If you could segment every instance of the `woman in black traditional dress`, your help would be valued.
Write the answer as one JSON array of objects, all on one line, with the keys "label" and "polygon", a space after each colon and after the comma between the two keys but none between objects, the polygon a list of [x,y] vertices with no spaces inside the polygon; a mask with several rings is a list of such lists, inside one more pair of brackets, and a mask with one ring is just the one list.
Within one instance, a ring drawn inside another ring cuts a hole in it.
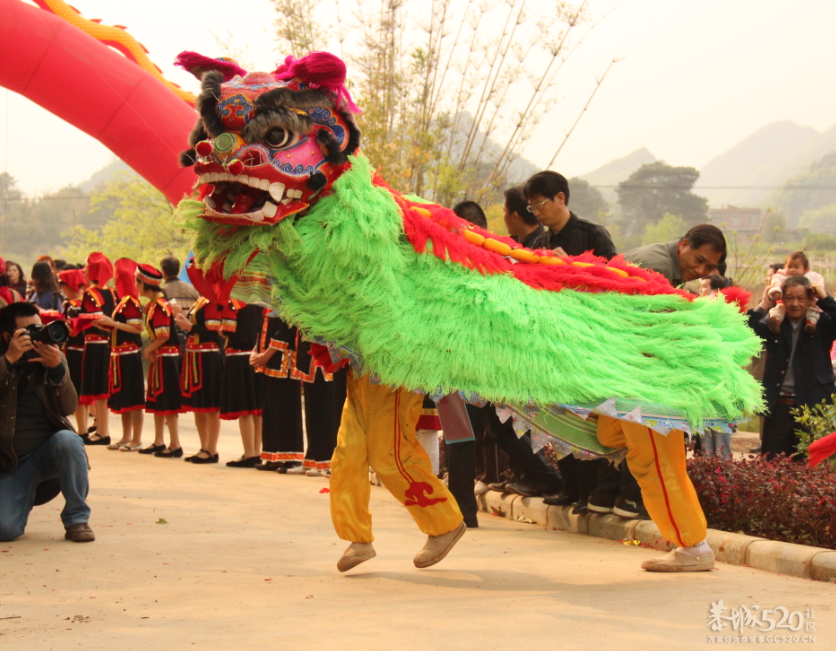
[{"label": "woman in black traditional dress", "polygon": [[[91,323],[85,332],[83,366],[79,402],[90,406],[96,420],[97,431],[84,439],[87,445],[109,445],[111,442],[109,434],[108,391],[108,372],[110,357],[110,329],[100,328]],[[112,314],[116,304],[116,294],[107,284],[113,277],[113,265],[101,252],[94,252],[88,257],[85,272],[90,284],[82,296],[81,309],[81,317],[88,321]],[[84,431],[88,428],[86,421],[79,428]]]},{"label": "woman in black traditional dress", "polygon": [[[139,450],[140,454],[150,454],[162,458],[178,458],[184,455],[179,439],[178,414],[182,412],[180,385],[180,351],[171,305],[166,301],[161,285],[163,276],[161,272],[150,265],[140,264],[136,270],[138,295],[150,299],[145,309],[145,322],[150,341],[142,353],[150,363],[148,375],[146,398],[146,413],[154,413],[155,429],[155,444]],[[169,444],[166,448],[164,435],[166,426],[169,431]]]},{"label": "woman in black traditional dress", "polygon": [[290,377],[295,352],[296,330],[265,309],[265,316],[257,348],[251,355],[250,362],[258,372],[263,374],[261,380],[262,428],[263,444],[260,464],[255,466],[257,470],[286,472],[290,469],[300,467],[304,458],[304,446],[301,398],[301,382]]},{"label": "woman in black traditional dress", "polygon": [[221,392],[221,402],[220,419],[225,420],[237,419],[244,449],[244,454],[240,459],[227,462],[226,466],[248,468],[254,467],[259,464],[262,445],[262,412],[258,381],[260,377],[250,363],[250,356],[256,347],[263,320],[263,307],[248,304],[232,299],[223,312],[222,332],[227,339],[225,350],[225,359]]},{"label": "woman in black traditional dress", "polygon": [[[305,474],[312,477],[329,476],[331,461],[337,442],[337,436],[341,420],[342,409],[346,398],[346,382],[347,368],[336,369],[333,374],[311,353],[312,343],[303,340],[297,333],[296,353],[291,377],[303,381],[305,422],[307,439],[307,447],[302,467],[289,469],[287,474]],[[331,367],[329,358],[325,363]]]},{"label": "woman in black traditional dress", "polygon": [[[86,287],[87,281],[82,270],[78,268],[68,268],[59,272],[59,285],[66,299],[63,308],[64,320],[70,330],[65,352],[71,380],[78,394],[80,394],[84,352],[84,333],[76,330],[77,318],[80,311],[83,293]],[[83,437],[87,437],[88,406],[79,402],[75,412],[75,417],[79,434]]]},{"label": "woman in black traditional dress", "polygon": [[119,301],[111,317],[103,317],[95,321],[95,326],[112,328],[109,379],[109,391],[108,406],[110,411],[121,416],[122,424],[122,440],[109,444],[108,449],[121,449],[127,451],[138,451],[143,447],[141,443],[145,400],[144,378],[140,351],[142,342],[141,337],[143,322],[142,308],[139,301],[135,275],[137,264],[131,260],[123,258],[116,261],[116,283]]},{"label": "woman in black traditional dress", "polygon": [[220,334],[223,315],[223,306],[201,296],[185,316],[175,308],[175,323],[188,334],[181,374],[182,403],[184,410],[193,412],[201,443],[201,451],[185,460],[199,464],[218,463],[217,447],[220,431],[221,386],[223,370],[223,362],[220,350],[221,339]]}]

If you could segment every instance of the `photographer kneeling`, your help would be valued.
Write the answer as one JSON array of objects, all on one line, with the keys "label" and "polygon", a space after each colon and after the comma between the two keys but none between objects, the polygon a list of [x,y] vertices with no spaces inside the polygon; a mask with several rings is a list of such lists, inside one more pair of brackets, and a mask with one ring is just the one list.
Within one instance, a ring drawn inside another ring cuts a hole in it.
[{"label": "photographer kneeling", "polygon": [[54,498],[60,490],[67,501],[61,515],[66,531],[65,538],[75,542],[91,542],[96,538],[88,525],[90,509],[86,502],[88,487],[88,463],[82,440],[75,432],[66,417],[75,411],[78,400],[76,391],[71,382],[66,361],[57,347],[31,338],[46,330],[41,325],[38,308],[31,303],[14,303],[0,310],[0,334],[5,355],[0,361],[0,541],[10,541],[22,536],[32,507]]}]

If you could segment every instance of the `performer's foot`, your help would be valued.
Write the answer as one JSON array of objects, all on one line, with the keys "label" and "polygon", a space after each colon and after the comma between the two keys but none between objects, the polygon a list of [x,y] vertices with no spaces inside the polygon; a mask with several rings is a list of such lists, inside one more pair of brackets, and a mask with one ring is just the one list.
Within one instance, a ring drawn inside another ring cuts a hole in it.
[{"label": "performer's foot", "polygon": [[685,572],[708,571],[713,570],[715,563],[715,557],[713,551],[709,548],[707,552],[698,555],[688,552],[688,548],[678,548],[661,557],[644,561],[641,566],[644,570],[656,572]]},{"label": "performer's foot", "polygon": [[372,543],[351,543],[337,564],[337,567],[340,572],[345,572],[370,559],[376,556],[376,552],[373,547]]},{"label": "performer's foot", "polygon": [[414,565],[419,568],[424,568],[429,567],[441,561],[449,552],[466,531],[467,527],[463,521],[457,528],[444,534],[437,536],[429,536],[427,542],[414,558]]}]

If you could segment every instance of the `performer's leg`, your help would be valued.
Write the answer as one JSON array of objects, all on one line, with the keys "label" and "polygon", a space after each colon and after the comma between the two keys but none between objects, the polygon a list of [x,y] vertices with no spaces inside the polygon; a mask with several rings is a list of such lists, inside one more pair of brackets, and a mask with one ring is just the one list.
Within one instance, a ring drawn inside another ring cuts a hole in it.
[{"label": "performer's leg", "polygon": [[666,539],[682,547],[691,547],[704,541],[707,533],[707,524],[695,490],[687,474],[684,435],[681,430],[673,430],[667,435],[660,434],[643,425],[626,421],[620,421],[628,447],[627,462],[641,489],[647,511]]},{"label": "performer's leg", "polygon": [[389,387],[371,384],[365,377],[354,383],[356,389],[361,396],[370,464],[390,492],[405,505],[421,530],[429,536],[439,536],[458,528],[463,521],[463,517],[451,493],[433,473],[427,455],[415,439],[415,429],[422,407],[423,397],[401,389],[393,390]]},{"label": "performer's leg", "polygon": [[350,370],[347,377],[347,394],[337,438],[337,444],[331,461],[330,504],[332,521],[339,537],[354,543],[371,543],[374,538],[372,532],[372,518],[368,506],[370,495],[370,485],[368,473],[369,465],[364,417],[362,388],[369,383],[366,378],[355,379],[353,374]]}]

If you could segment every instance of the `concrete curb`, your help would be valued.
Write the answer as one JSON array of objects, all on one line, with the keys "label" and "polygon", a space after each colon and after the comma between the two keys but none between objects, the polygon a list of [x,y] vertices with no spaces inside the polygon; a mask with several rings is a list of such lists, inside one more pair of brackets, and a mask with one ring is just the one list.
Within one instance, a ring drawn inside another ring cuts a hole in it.
[{"label": "concrete curb", "polygon": [[[558,507],[545,505],[540,497],[526,498],[516,495],[489,491],[476,499],[481,511],[516,521],[544,526],[549,529],[594,536],[612,540],[637,540],[653,548],[665,551],[673,549],[674,545],[665,540],[654,523],[650,521],[624,519],[610,514],[573,515],[570,507]],[[729,564],[750,567],[786,575],[836,583],[836,551],[821,548],[775,541],[712,529],[708,529],[707,540],[719,561]]]}]

